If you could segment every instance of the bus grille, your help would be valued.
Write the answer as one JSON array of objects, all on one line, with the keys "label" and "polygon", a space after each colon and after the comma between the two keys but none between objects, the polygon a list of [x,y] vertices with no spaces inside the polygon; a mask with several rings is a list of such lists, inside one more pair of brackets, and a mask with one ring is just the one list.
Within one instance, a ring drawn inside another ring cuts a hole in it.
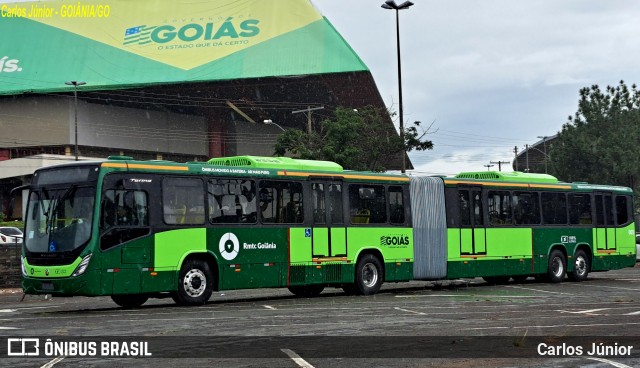
[{"label": "bus grille", "polygon": [[329,264],[324,267],[324,282],[338,282],[342,281],[342,264]]},{"label": "bus grille", "polygon": [[305,266],[301,265],[291,265],[289,271],[289,283],[293,284],[296,283],[304,283],[306,278]]}]

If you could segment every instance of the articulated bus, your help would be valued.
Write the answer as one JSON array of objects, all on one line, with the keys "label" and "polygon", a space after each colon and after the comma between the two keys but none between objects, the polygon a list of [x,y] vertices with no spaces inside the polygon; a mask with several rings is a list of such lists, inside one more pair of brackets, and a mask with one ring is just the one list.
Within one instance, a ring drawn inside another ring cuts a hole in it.
[{"label": "articulated bus", "polygon": [[127,156],[113,156],[103,162],[81,162],[37,169],[29,186],[22,259],[23,288],[26,294],[51,294],[55,296],[109,296],[121,307],[139,307],[151,297],[170,297],[180,305],[205,304],[214,291],[251,288],[286,287],[295,295],[315,296],[328,286],[342,288],[347,294],[374,295],[384,282],[452,279],[481,277],[492,283],[519,281],[531,276],[553,282],[584,280],[590,272],[634,266],[635,262],[635,231],[632,219],[632,193],[629,188],[560,182],[550,175],[494,172],[464,173],[453,178],[421,177],[344,170],[333,162],[245,156],[212,159],[207,162],[136,161]]}]

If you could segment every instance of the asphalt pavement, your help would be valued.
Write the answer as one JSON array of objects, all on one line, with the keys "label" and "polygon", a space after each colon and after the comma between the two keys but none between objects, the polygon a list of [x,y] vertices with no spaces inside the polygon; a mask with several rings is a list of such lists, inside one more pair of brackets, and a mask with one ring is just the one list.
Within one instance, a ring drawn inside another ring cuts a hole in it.
[{"label": "asphalt pavement", "polygon": [[[379,294],[370,297],[348,296],[338,289],[328,288],[317,298],[297,298],[284,289],[243,290],[216,292],[207,304],[199,307],[178,307],[169,299],[151,300],[141,308],[130,310],[119,308],[107,297],[52,298],[43,296],[23,296],[18,289],[0,290],[0,355],[0,366],[95,367],[131,366],[171,367],[177,364],[234,367],[322,367],[363,366],[415,367],[422,366],[459,367],[477,366],[500,367],[640,367],[640,267],[593,274],[586,282],[553,284],[535,282],[532,278],[523,283],[490,286],[481,279],[385,284]],[[21,338],[39,339],[40,357],[7,357],[8,349],[18,350]],[[100,348],[112,343],[115,348],[103,355]],[[140,356],[140,346],[132,343],[146,343],[146,355]],[[97,353],[89,355],[92,342]],[[45,345],[54,348],[45,354]]]}]

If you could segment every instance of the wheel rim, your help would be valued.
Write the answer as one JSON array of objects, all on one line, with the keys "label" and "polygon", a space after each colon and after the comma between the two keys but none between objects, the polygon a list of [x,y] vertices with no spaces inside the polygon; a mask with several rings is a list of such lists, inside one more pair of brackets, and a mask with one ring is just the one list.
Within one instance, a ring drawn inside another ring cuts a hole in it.
[{"label": "wheel rim", "polygon": [[362,271],[362,278],[363,284],[367,287],[372,287],[377,283],[378,277],[378,270],[376,266],[374,264],[370,263],[366,263],[363,268]]},{"label": "wheel rim", "polygon": [[201,296],[204,292],[206,288],[206,277],[202,271],[198,269],[192,269],[188,271],[183,280],[183,286],[186,293],[191,297],[197,297]]},{"label": "wheel rim", "polygon": [[554,257],[552,267],[552,272],[554,276],[559,277],[563,275],[564,270],[564,266],[562,260],[558,257]]},{"label": "wheel rim", "polygon": [[578,276],[583,276],[586,274],[587,270],[587,266],[585,258],[581,256],[578,256],[575,261],[575,271]]}]

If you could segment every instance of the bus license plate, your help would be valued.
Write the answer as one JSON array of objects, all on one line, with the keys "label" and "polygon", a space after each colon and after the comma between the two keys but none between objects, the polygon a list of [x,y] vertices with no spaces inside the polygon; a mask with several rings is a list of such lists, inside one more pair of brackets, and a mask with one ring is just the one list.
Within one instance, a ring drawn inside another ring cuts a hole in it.
[{"label": "bus license plate", "polygon": [[42,290],[52,291],[54,290],[54,286],[52,282],[42,282],[41,287]]}]

